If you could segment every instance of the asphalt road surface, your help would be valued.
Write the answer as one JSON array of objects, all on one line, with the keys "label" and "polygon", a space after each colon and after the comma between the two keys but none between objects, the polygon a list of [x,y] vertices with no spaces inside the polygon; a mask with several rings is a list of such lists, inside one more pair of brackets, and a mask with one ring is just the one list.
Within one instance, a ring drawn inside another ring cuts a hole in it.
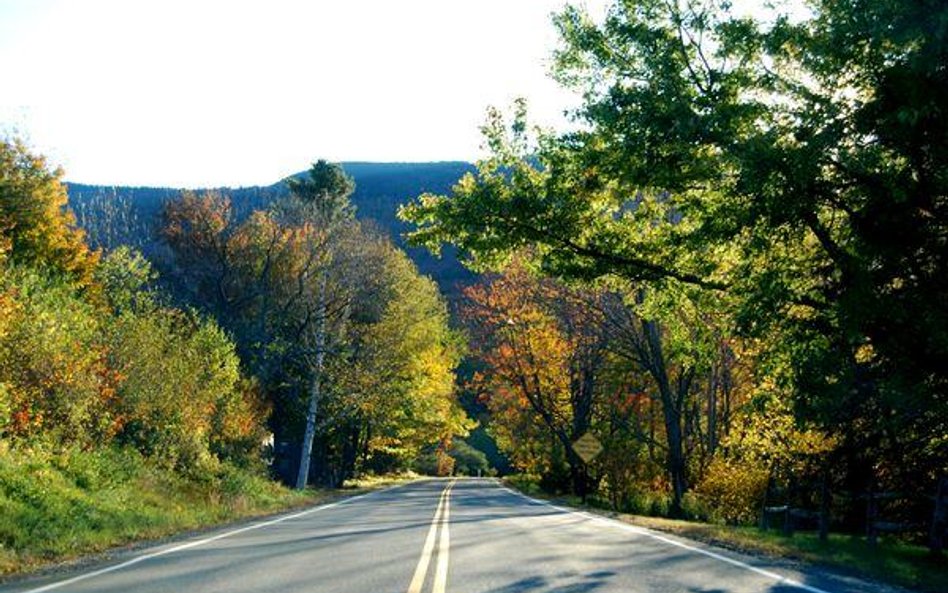
[{"label": "asphalt road surface", "polygon": [[562,509],[521,496],[488,479],[425,480],[242,526],[209,533],[151,549],[126,553],[106,564],[0,586],[0,592],[145,593],[581,593],[590,592],[789,593],[829,593],[881,591],[880,587],[838,575],[798,570],[789,564],[755,559],[594,516]]}]

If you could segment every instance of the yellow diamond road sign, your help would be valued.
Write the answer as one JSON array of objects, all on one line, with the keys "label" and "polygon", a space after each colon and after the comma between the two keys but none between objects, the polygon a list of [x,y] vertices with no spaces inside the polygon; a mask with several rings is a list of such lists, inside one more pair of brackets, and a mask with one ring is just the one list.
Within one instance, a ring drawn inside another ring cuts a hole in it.
[{"label": "yellow diamond road sign", "polygon": [[575,453],[587,464],[600,454],[603,449],[603,447],[599,440],[591,433],[587,432],[573,442],[572,447]]}]

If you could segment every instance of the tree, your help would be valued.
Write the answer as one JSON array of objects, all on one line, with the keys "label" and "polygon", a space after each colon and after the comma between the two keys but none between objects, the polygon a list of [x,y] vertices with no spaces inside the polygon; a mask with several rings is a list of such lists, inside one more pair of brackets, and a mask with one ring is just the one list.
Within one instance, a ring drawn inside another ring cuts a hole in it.
[{"label": "tree", "polygon": [[489,467],[488,461],[485,453],[473,447],[463,440],[459,439],[453,441],[448,452],[454,458],[455,462],[454,470],[459,473],[471,476],[479,476],[488,471]]},{"label": "tree", "polygon": [[313,205],[316,210],[316,217],[324,224],[328,226],[340,222],[351,221],[355,214],[354,208],[350,201],[350,197],[356,188],[354,182],[339,165],[329,163],[324,160],[319,160],[311,166],[306,177],[288,179],[287,184],[290,192],[304,202]]},{"label": "tree", "polygon": [[302,488],[307,482],[321,392],[324,360],[330,345],[331,323],[343,320],[351,291],[343,267],[348,260],[333,246],[344,238],[353,224],[353,211],[347,200],[353,187],[339,167],[321,161],[314,165],[308,179],[290,181],[292,196],[274,206],[269,212],[256,211],[241,225],[234,224],[229,199],[216,193],[186,194],[164,206],[162,234],[174,253],[175,269],[187,300],[210,302],[209,309],[239,335],[245,358],[265,382],[275,379],[283,365],[290,364],[303,369],[308,381],[307,407],[297,487]]},{"label": "tree", "polygon": [[[600,295],[592,292],[573,290],[547,279],[534,278],[526,268],[515,264],[487,283],[471,286],[464,291],[466,299],[462,306],[462,316],[467,322],[475,354],[485,363],[486,369],[474,378],[476,391],[487,397],[502,444],[511,451],[514,460],[522,464],[531,458],[529,435],[548,443],[550,437],[568,466],[571,489],[582,495],[588,489],[584,463],[573,450],[572,443],[590,429],[599,388],[599,381],[604,362],[606,334],[595,304]],[[546,455],[544,461],[551,464],[557,461],[555,453]]]},{"label": "tree", "polygon": [[167,280],[185,301],[201,301],[209,312],[224,317],[234,308],[233,301],[242,297],[233,288],[234,277],[233,260],[228,243],[234,230],[231,204],[228,198],[216,192],[206,192],[202,194],[186,191],[176,199],[165,202],[161,214],[162,220],[159,233],[172,252],[174,260],[173,265],[167,265],[165,272]]},{"label": "tree", "polygon": [[174,257],[169,270],[184,301],[201,305],[235,336],[241,356],[273,403],[272,425],[277,438],[300,439],[302,456],[293,481],[302,488],[311,477],[338,486],[361,468],[404,467],[422,447],[466,432],[468,423],[454,400],[454,370],[461,354],[457,336],[449,330],[445,305],[432,282],[421,277],[406,255],[369,228],[356,222],[347,198],[353,187],[339,168],[322,162],[315,164],[307,179],[291,181],[294,193],[237,223],[230,214],[229,201],[223,195],[186,195],[165,205],[163,233]]},{"label": "tree", "polygon": [[884,3],[855,0],[814,2],[812,18],[796,21],[779,15],[766,23],[738,17],[716,2],[617,1],[602,24],[593,22],[583,11],[569,7],[555,19],[563,43],[556,55],[555,77],[585,94],[581,131],[530,141],[523,108],[508,128],[494,111],[485,127],[493,155],[457,184],[453,197],[423,195],[402,214],[419,225],[413,240],[434,247],[447,240],[470,252],[475,265],[491,266],[529,244],[548,272],[580,280],[615,275],[659,289],[685,284],[734,298],[736,319],[744,336],[767,341],[771,358],[786,360],[781,379],[792,381],[797,415],[848,435],[842,447],[857,488],[885,476],[900,489],[932,489],[934,476],[945,471],[948,379],[942,360],[948,359],[948,288],[945,260],[948,121],[941,106],[948,92],[943,65],[948,45],[943,26],[948,8],[940,2]]},{"label": "tree", "polygon": [[[314,224],[330,236],[341,226],[354,221],[354,210],[348,201],[355,185],[338,165],[331,165],[323,161],[317,161],[309,171],[309,179],[292,179],[289,184],[290,191],[304,206],[290,211],[290,217],[300,217],[308,224]],[[311,340],[310,352],[312,352],[310,397],[306,417],[306,426],[302,442],[301,459],[296,484],[297,489],[304,488],[308,480],[317,413],[321,395],[324,362],[327,349],[327,321],[330,316],[329,269],[337,255],[326,241],[323,246],[329,247],[323,255],[325,263],[318,273],[315,297],[315,310],[307,313],[306,318],[314,320],[311,330],[304,334]]]},{"label": "tree", "polygon": [[97,259],[97,254],[90,251],[84,242],[83,232],[76,227],[75,217],[68,208],[66,191],[60,180],[62,176],[62,170],[50,170],[44,158],[31,153],[20,140],[2,140],[0,144],[0,255],[9,256],[15,262],[30,266],[46,266],[53,270],[66,274],[80,285],[88,284]]},{"label": "tree", "polygon": [[365,231],[359,238],[359,245],[348,250],[359,252],[358,280],[341,349],[327,365],[326,376],[336,394],[324,408],[325,420],[333,423],[335,431],[348,431],[350,437],[344,440],[342,470],[344,475],[356,470],[356,455],[361,455],[360,466],[380,471],[406,467],[424,447],[466,434],[471,426],[455,399],[455,370],[463,350],[459,335],[450,329],[446,304],[433,281],[420,275],[406,254],[392,245],[389,239]]}]

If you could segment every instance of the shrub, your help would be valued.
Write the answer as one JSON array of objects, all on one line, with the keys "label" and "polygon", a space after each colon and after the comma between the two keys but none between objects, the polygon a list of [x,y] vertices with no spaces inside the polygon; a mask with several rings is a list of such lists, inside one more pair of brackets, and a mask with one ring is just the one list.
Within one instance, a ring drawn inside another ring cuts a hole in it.
[{"label": "shrub", "polygon": [[106,364],[106,352],[99,315],[95,308],[80,296],[75,288],[64,281],[34,270],[14,268],[3,271],[0,285],[4,293],[3,321],[0,333],[0,380],[5,386],[0,406],[10,410],[5,422],[7,435],[28,438],[55,432],[57,439],[65,443],[79,442],[94,443],[109,439],[115,428],[111,405],[114,399],[116,378]]},{"label": "shrub", "polygon": [[749,524],[754,522],[758,516],[760,506],[766,487],[768,475],[767,470],[755,464],[737,459],[720,457],[713,460],[695,489],[695,493],[703,503],[713,519],[719,519],[731,524]]},{"label": "shrub", "polygon": [[539,474],[524,473],[519,474],[513,474],[505,477],[504,480],[514,488],[528,494],[537,494],[542,491],[540,484],[542,478]]},{"label": "shrub", "polygon": [[111,362],[124,378],[120,388],[118,405],[125,422],[120,439],[148,455],[154,455],[170,464],[185,468],[205,464],[213,443],[215,452],[223,456],[242,456],[259,443],[265,411],[251,385],[241,381],[237,357],[233,343],[215,323],[173,309],[155,308],[150,310],[120,315],[112,330],[110,356]]}]

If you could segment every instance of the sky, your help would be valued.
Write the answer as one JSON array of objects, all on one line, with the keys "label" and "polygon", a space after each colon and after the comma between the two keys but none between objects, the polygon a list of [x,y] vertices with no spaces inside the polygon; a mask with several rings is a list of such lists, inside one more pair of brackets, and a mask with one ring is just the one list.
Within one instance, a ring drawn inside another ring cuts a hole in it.
[{"label": "sky", "polygon": [[[526,97],[534,123],[558,129],[568,124],[563,113],[579,101],[548,78],[549,61],[557,39],[549,17],[565,0],[347,0],[341,1],[235,0],[0,0],[0,64],[4,65],[0,95],[0,135],[17,135],[66,171],[67,180],[98,184],[197,187],[269,184],[305,168],[316,159],[382,161],[471,160],[482,155],[479,129],[488,106],[508,107],[516,97]],[[585,0],[591,11],[602,11],[606,0]]]}]

